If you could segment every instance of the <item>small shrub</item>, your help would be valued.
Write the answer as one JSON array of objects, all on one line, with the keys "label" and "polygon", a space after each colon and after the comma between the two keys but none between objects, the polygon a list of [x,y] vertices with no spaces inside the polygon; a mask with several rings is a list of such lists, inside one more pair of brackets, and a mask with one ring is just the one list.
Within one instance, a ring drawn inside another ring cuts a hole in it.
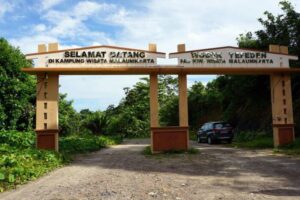
[{"label": "small shrub", "polygon": [[118,136],[111,137],[107,136],[95,136],[93,135],[61,137],[60,140],[60,152],[49,151],[45,150],[39,150],[35,148],[35,133],[31,132],[3,131],[0,131],[0,193],[15,186],[37,178],[50,171],[68,162],[70,157],[74,154],[98,150],[107,146],[119,143],[122,141],[122,137]]},{"label": "small shrub", "polygon": [[195,131],[191,130],[190,132],[189,130],[189,139],[195,141],[197,141],[197,131]]},{"label": "small shrub", "polygon": [[188,154],[198,154],[200,152],[199,149],[193,148],[189,148],[188,150]]},{"label": "small shrub", "polygon": [[142,152],[143,155],[152,155],[151,147],[149,146],[148,146],[144,148]]}]

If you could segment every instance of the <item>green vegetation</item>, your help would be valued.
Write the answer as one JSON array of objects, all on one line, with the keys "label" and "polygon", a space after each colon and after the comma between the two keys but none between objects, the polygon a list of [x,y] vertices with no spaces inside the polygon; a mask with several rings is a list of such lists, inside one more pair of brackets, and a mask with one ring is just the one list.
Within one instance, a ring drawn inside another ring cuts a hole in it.
[{"label": "green vegetation", "polygon": [[297,138],[294,143],[287,145],[281,146],[277,148],[274,148],[273,142],[273,138],[271,134],[268,134],[264,132],[257,132],[249,131],[247,132],[242,132],[238,133],[234,139],[232,144],[228,144],[228,146],[239,148],[260,149],[273,149],[274,154],[275,153],[279,153],[289,155],[300,155],[300,138]]},{"label": "green vegetation", "polygon": [[245,132],[240,132],[237,134],[236,134],[232,144],[229,144],[229,146],[231,146],[241,148],[249,148],[258,149],[273,148],[273,139],[271,134],[268,134],[264,132],[259,132],[247,131]]},{"label": "green vegetation", "polygon": [[75,136],[69,136],[60,138],[59,145],[60,143],[60,152],[65,155],[65,154],[70,155],[68,154],[84,153],[98,150],[109,145],[113,145],[118,144],[122,142],[122,137],[120,136],[99,136],[89,135],[79,136],[73,135]]},{"label": "green vegetation", "polygon": [[142,152],[143,155],[152,155],[151,147],[149,146],[147,146],[147,148],[146,146]]},{"label": "green vegetation", "polygon": [[9,130],[15,129],[18,130],[26,130],[32,127],[33,123],[33,118],[35,110],[34,106],[35,104],[35,78],[24,73],[19,70],[24,67],[29,67],[32,65],[25,58],[25,56],[21,53],[19,49],[13,47],[4,39],[0,37],[0,130],[6,129]]},{"label": "green vegetation", "polygon": [[198,154],[200,152],[199,149],[193,148],[189,148],[187,152],[189,154]]},{"label": "green vegetation", "polygon": [[190,131],[189,132],[189,140],[197,141],[197,130],[192,130]]},{"label": "green vegetation", "polygon": [[109,145],[120,143],[122,139],[121,137],[95,136],[91,135],[62,137],[60,141],[60,146],[61,150],[60,153],[54,152],[53,151],[39,150],[35,148],[35,132],[0,131],[0,192],[14,187],[19,184],[22,184],[28,181],[33,180],[48,172],[69,162],[73,154],[98,150]]},{"label": "green vegetation", "polygon": [[294,143],[287,145],[285,145],[281,147],[274,149],[274,153],[280,153],[288,155],[300,155],[300,138],[297,138]]}]

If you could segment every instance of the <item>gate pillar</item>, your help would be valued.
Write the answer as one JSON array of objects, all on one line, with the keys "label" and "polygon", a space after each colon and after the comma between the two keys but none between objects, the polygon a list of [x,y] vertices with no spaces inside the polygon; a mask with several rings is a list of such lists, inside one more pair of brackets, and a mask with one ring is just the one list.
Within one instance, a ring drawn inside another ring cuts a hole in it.
[{"label": "gate pillar", "polygon": [[[178,78],[179,90],[179,126],[174,126],[160,127],[159,122],[159,114],[158,91],[158,81],[157,74],[150,74],[150,114],[151,136],[151,149],[153,153],[162,152],[172,150],[184,150],[184,151],[188,149],[189,136],[188,131],[188,112],[187,89],[187,74],[179,74]],[[185,51],[184,45],[178,45],[178,51]],[[156,51],[156,47],[149,45],[149,51]]]},{"label": "gate pillar", "polygon": [[179,84],[179,126],[185,130],[184,132],[185,136],[185,140],[182,140],[186,143],[185,146],[185,150],[187,150],[189,146],[189,142],[188,117],[188,104],[187,85],[187,75],[185,74],[179,74],[178,78]]},{"label": "gate pillar", "polygon": [[153,152],[155,151],[154,146],[155,141],[156,143],[154,136],[153,128],[158,128],[159,126],[159,112],[158,93],[158,79],[157,74],[150,74],[150,116],[151,142],[151,151]]},{"label": "gate pillar", "polygon": [[[293,111],[292,96],[291,83],[291,79],[290,74],[279,73],[275,73],[270,75],[270,83],[272,110],[273,137],[275,147],[291,143],[295,140],[294,128]],[[288,48],[285,46],[274,45],[270,45],[269,50],[274,53],[281,53],[288,54]],[[286,66],[280,66],[283,67],[288,67]]]},{"label": "gate pillar", "polygon": [[[42,74],[37,74],[37,78],[36,109],[36,143],[37,148],[41,149],[45,149],[59,151],[58,137],[59,139],[58,131],[59,133],[58,120],[58,110],[59,92],[58,88],[59,88],[59,74],[54,74],[40,73]],[[57,44],[49,44],[48,51],[53,51],[57,50]],[[39,45],[39,52],[46,52],[46,45]]]},{"label": "gate pillar", "polygon": [[[158,74],[156,73],[152,73],[154,74],[150,74],[150,120],[151,138],[151,151],[154,152],[154,143],[155,143],[153,135],[153,128],[156,128],[160,126],[159,123],[159,111],[158,92]],[[149,51],[155,52],[157,51],[156,46],[155,44],[149,44]]]}]

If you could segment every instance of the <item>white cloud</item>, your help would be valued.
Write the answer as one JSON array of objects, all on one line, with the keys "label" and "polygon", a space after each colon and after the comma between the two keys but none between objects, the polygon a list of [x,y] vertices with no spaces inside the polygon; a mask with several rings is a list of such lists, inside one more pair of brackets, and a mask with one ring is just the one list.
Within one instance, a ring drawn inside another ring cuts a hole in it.
[{"label": "white cloud", "polygon": [[76,42],[87,43],[86,45],[88,46],[96,42],[103,44],[108,44],[113,43],[111,39],[107,36],[105,32],[98,31],[94,31],[88,28],[85,21],[94,15],[98,15],[102,12],[107,12],[115,6],[111,4],[101,3],[97,3],[90,1],[82,1],[76,4],[68,10],[61,11],[49,9],[62,1],[57,0],[53,1],[54,2],[45,0],[41,4],[46,7],[50,10],[41,16],[41,17],[47,21],[47,25],[43,24],[32,25],[30,31],[28,31],[29,34],[25,35],[21,38],[11,38],[10,41],[14,46],[19,46],[21,50],[25,53],[29,53],[36,52],[37,46],[39,44],[54,42],[60,42],[62,47],[70,46],[74,46],[78,47],[78,44],[69,45],[65,45],[65,40],[68,44],[68,40],[75,40]]},{"label": "white cloud", "polygon": [[[215,0],[206,1],[184,0],[170,0],[166,1],[156,0],[142,0],[138,2],[139,6],[135,8],[129,7],[125,8],[116,4],[108,3],[101,3],[94,1],[82,1],[63,10],[55,10],[55,6],[60,0],[43,1],[48,3],[48,9],[42,17],[47,23],[43,26],[42,24],[35,25],[32,33],[21,38],[11,40],[15,45],[20,46],[24,52],[29,52],[36,51],[37,43],[45,43],[58,41],[62,44],[63,48],[85,44],[86,46],[104,44],[111,44],[121,46],[146,49],[149,43],[156,43],[159,51],[172,52],[176,51],[177,44],[185,42],[187,50],[230,45],[236,46],[236,37],[241,33],[257,30],[261,28],[257,18],[262,17],[265,10],[269,11],[276,14],[281,12],[278,6],[279,1],[269,0],[245,0],[241,1],[237,0],[229,0],[225,1]],[[117,104],[123,95],[123,87],[127,86],[131,86],[139,79],[134,76],[101,76],[96,78],[92,76],[84,77],[71,76],[61,78],[62,87],[60,92],[67,92],[70,99],[91,101],[97,98],[101,104],[102,109],[113,103]],[[205,84],[215,76],[188,76],[188,82],[189,86],[196,80],[202,80]],[[101,25],[117,27],[117,32],[107,32]],[[160,60],[159,64],[175,64],[176,60]],[[290,1],[297,6],[296,10],[300,11],[300,0]],[[90,20],[97,24],[94,26],[89,25]],[[70,45],[70,41],[76,41],[74,45]],[[80,104],[82,109],[84,104]]]},{"label": "white cloud", "polygon": [[45,24],[39,24],[35,26],[34,29],[35,32],[42,32],[46,30],[46,28]]},{"label": "white cloud", "polygon": [[63,0],[41,0],[41,2],[42,10],[46,10],[51,8],[61,3],[62,3]]},{"label": "white cloud", "polygon": [[165,1],[157,0],[145,1],[146,10],[140,12],[121,9],[107,18],[108,22],[118,25],[124,29],[119,35],[117,42],[127,45],[138,45],[142,47],[146,46],[148,42],[157,42],[158,48],[164,51],[175,51],[177,43],[186,43],[188,48],[202,48],[227,45],[236,45],[235,38],[242,32],[257,30],[260,26],[256,19],[266,10],[277,13],[279,10],[276,3],[272,0],[259,1],[257,0],[249,0],[239,1],[235,0],[221,1],[218,0],[204,1],[184,0],[186,1],[174,0]]},{"label": "white cloud", "polygon": [[98,31],[94,31],[90,29],[86,26],[86,21],[90,18],[98,18],[95,16],[101,15],[101,13],[105,13],[114,8],[114,5],[110,4],[103,3],[99,3],[88,1],[82,1],[73,6],[69,10],[59,11],[55,10],[51,10],[44,15],[43,18],[48,21],[50,25],[49,29],[48,34],[54,37],[59,38],[62,40],[73,39],[79,41],[85,40],[89,40],[94,39],[90,42],[92,43],[95,41],[99,41],[103,43],[110,43],[110,38],[104,32]]},{"label": "white cloud", "polygon": [[25,36],[21,38],[14,39],[10,39],[10,43],[15,46],[20,48],[23,52],[24,53],[30,53],[37,52],[38,43],[39,44],[45,44],[53,42],[57,42],[57,38],[54,37],[41,34],[37,34],[39,35],[31,36]]},{"label": "white cloud", "polygon": [[105,11],[109,11],[115,7],[113,4],[99,3],[94,2],[90,1],[80,1],[73,9],[73,13],[75,17],[83,19],[87,19],[86,18],[95,14],[98,12]]},{"label": "white cloud", "polygon": [[7,0],[0,0],[0,19],[8,12],[12,11],[15,6],[14,3],[6,1]]}]

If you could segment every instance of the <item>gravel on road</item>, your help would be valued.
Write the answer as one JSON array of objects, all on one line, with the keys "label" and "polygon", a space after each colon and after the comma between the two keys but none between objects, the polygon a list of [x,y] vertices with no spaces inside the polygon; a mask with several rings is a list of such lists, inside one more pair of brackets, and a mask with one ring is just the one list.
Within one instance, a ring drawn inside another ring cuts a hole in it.
[{"label": "gravel on road", "polygon": [[229,148],[222,145],[213,145],[190,143],[201,152],[197,154],[184,154],[166,155],[146,156],[141,153],[145,147],[149,145],[150,141],[146,139],[125,140],[123,144],[118,145],[96,152],[79,156],[69,165],[56,170],[37,180],[21,186],[14,190],[0,194],[0,200],[37,200],[68,199],[93,200],[125,200],[129,199],[140,200],[154,199],[165,200],[221,200],[226,199],[231,200],[264,199],[277,200],[300,199],[300,159],[286,156],[273,155],[271,150],[249,150]]}]

